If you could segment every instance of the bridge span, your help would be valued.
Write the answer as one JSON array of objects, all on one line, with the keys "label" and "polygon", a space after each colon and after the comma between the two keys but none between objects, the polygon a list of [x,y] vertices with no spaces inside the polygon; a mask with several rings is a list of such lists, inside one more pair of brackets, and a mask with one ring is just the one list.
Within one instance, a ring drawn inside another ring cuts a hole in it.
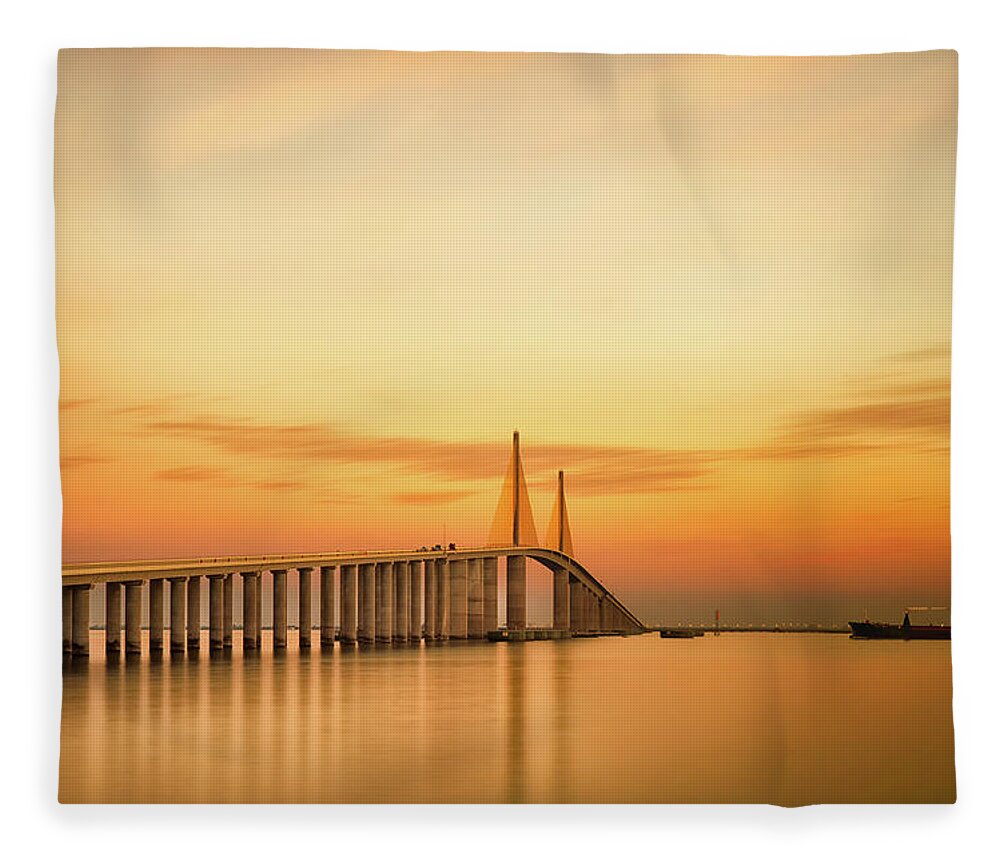
[{"label": "bridge span", "polygon": [[547,545],[538,545],[520,461],[519,440],[515,432],[513,454],[488,545],[408,550],[368,550],[257,556],[88,562],[62,566],[63,650],[80,657],[89,654],[90,594],[95,585],[103,584],[105,604],[105,648],[110,652],[142,653],[142,627],[147,626],[149,651],[193,652],[201,646],[203,580],[207,581],[210,649],[221,650],[233,647],[234,590],[238,581],[242,594],[242,650],[259,650],[261,642],[264,573],[270,572],[273,648],[288,646],[288,573],[298,577],[299,648],[311,648],[313,620],[312,571],[319,570],[320,645],[404,642],[490,638],[498,629],[498,561],[503,557],[506,567],[507,632],[526,631],[526,560],[533,559],[552,573],[552,630],[566,636],[646,633],[644,624],[573,556],[561,474]]}]

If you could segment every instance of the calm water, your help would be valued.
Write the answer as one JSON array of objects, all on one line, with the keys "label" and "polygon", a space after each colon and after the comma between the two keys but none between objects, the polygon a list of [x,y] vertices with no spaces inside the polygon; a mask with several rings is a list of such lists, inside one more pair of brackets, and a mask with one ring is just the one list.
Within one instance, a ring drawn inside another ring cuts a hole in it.
[{"label": "calm water", "polygon": [[674,641],[648,636],[496,645],[480,643],[320,651],[317,636],[312,652],[270,652],[267,630],[261,655],[211,657],[103,660],[103,633],[92,631],[90,664],[68,664],[64,673],[60,790],[62,802],[599,802],[758,802],[794,805],[821,802],[947,802],[954,799],[950,642],[855,642],[845,636],[738,634]]}]

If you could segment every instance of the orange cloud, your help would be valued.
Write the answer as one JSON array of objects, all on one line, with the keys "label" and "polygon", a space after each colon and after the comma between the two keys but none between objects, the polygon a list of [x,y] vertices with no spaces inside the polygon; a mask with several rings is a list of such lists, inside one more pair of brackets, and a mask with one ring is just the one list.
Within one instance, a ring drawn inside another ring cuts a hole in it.
[{"label": "orange cloud", "polygon": [[458,501],[475,495],[475,491],[441,491],[437,492],[422,492],[400,493],[391,496],[391,501],[400,504],[424,506],[423,505],[433,506]]},{"label": "orange cloud", "polygon": [[153,478],[157,480],[211,483],[219,486],[236,487],[247,487],[263,490],[287,490],[304,488],[306,485],[301,481],[261,479],[257,480],[245,480],[234,477],[227,469],[217,467],[199,466],[182,466],[154,473]]},{"label": "orange cloud", "polygon": [[948,434],[950,427],[950,396],[915,400],[892,401],[810,411],[793,419],[791,429],[779,441],[786,439],[800,440],[841,438],[866,433],[885,435],[904,433],[926,433],[934,435]]},{"label": "orange cloud", "polygon": [[76,399],[59,400],[59,407],[60,411],[67,411],[81,408],[97,402],[95,399],[89,399],[82,398]]},{"label": "orange cloud", "polygon": [[890,356],[890,360],[909,362],[910,361],[925,361],[950,358],[951,354],[951,346],[947,344],[939,344],[919,349],[902,352]]},{"label": "orange cloud", "polygon": [[84,455],[66,455],[61,457],[60,461],[62,469],[72,469],[87,465],[102,464],[112,462],[110,458],[100,456]]},{"label": "orange cloud", "polygon": [[[807,411],[791,417],[780,431],[760,445],[745,448],[694,450],[660,450],[638,447],[543,443],[524,446],[527,473],[540,477],[534,485],[550,488],[552,475],[561,468],[572,478],[573,493],[583,496],[668,493],[707,490],[709,485],[696,482],[712,474],[722,463],[743,460],[829,459],[873,454],[885,451],[927,453],[947,451],[938,441],[949,434],[950,397],[943,396],[918,399],[899,399]],[[182,438],[238,455],[301,461],[314,460],[344,464],[382,463],[410,474],[459,482],[494,480],[503,474],[509,451],[507,442],[458,442],[400,437],[359,436],[325,424],[283,425],[213,417],[144,422],[137,432],[143,436]],[[419,505],[446,503],[473,495],[472,490],[404,493],[393,497],[401,503]],[[181,467],[156,474],[164,480],[222,480],[222,470]],[[289,489],[305,486],[297,481],[268,481],[260,488]],[[940,390],[939,380],[913,385],[911,392]]]},{"label": "orange cloud", "polygon": [[228,481],[228,476],[226,470],[214,467],[184,466],[161,471],[154,474],[153,479],[162,480],[188,482],[215,482]]}]

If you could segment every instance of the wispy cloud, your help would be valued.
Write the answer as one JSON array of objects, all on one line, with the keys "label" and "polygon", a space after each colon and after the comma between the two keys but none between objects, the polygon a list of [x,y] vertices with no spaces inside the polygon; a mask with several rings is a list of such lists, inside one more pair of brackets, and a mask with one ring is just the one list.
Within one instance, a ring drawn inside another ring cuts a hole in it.
[{"label": "wispy cloud", "polygon": [[88,465],[104,464],[112,462],[112,459],[107,457],[94,455],[63,455],[60,460],[61,468],[65,470],[72,469]]},{"label": "wispy cloud", "polygon": [[[509,454],[508,442],[448,442],[400,437],[386,438],[357,436],[328,425],[256,425],[250,422],[215,419],[147,422],[142,432],[192,439],[234,454],[294,460],[317,460],[347,464],[381,463],[410,474],[460,482],[490,480],[502,476]],[[587,495],[674,491],[711,471],[707,463],[720,457],[716,454],[685,451],[660,451],[641,448],[540,443],[525,450],[526,468],[532,472],[553,472],[561,468],[573,474],[575,491]],[[428,504],[432,498],[443,503],[469,495],[473,491],[446,491],[439,493],[403,493],[396,499],[408,504]]]},{"label": "wispy cloud", "polygon": [[788,432],[778,437],[777,442],[784,440],[820,439],[825,440],[853,436],[861,434],[894,435],[902,433],[914,433],[947,434],[950,426],[950,398],[946,396],[912,400],[897,400],[810,411],[794,418]]},{"label": "wispy cloud", "polygon": [[906,382],[895,382],[885,381],[880,384],[874,384],[871,388],[864,390],[864,395],[869,398],[919,398],[941,396],[950,396],[951,383],[946,377],[927,380]]},{"label": "wispy cloud", "polygon": [[476,494],[474,490],[460,491],[418,492],[400,493],[392,495],[389,499],[398,504],[421,506],[436,506],[462,500]]},{"label": "wispy cloud", "polygon": [[97,402],[95,399],[79,398],[81,399],[68,399],[59,401],[59,407],[60,411],[68,411],[82,408],[93,404]]},{"label": "wispy cloud", "polygon": [[897,353],[890,356],[890,360],[905,362],[918,362],[951,358],[951,346],[948,344],[936,344],[924,348]]},{"label": "wispy cloud", "polygon": [[277,491],[301,489],[307,485],[303,482],[289,480],[243,479],[233,475],[229,470],[220,467],[200,466],[184,466],[164,470],[154,473],[153,478],[157,480],[180,482],[205,483],[227,487],[248,487],[261,490],[272,490]]},{"label": "wispy cloud", "polygon": [[231,481],[227,471],[221,468],[200,466],[184,466],[161,471],[154,474],[153,479],[160,480],[186,482],[210,482],[217,483]]},{"label": "wispy cloud", "polygon": [[399,437],[366,437],[343,432],[334,426],[320,424],[298,425],[261,424],[215,418],[193,420],[148,422],[142,425],[141,433],[194,440],[236,454],[282,459],[315,460],[342,463],[377,463],[394,464],[412,472],[459,480],[474,480],[492,477],[501,472],[506,460],[507,445],[502,443],[446,442]]},{"label": "wispy cloud", "polygon": [[195,400],[195,395],[188,393],[175,393],[111,409],[111,414],[122,415],[155,415],[168,414],[178,402]]},{"label": "wispy cloud", "polygon": [[[887,452],[946,453],[951,411],[946,379],[883,385],[881,398],[872,401],[794,413],[760,444],[739,448],[692,450],[544,443],[525,446],[525,470],[539,481],[532,485],[550,487],[556,470],[565,469],[576,495],[587,496],[703,491],[711,487],[704,481],[726,463],[753,460],[796,460],[853,457]],[[261,423],[214,416],[143,421],[136,432],[149,437],[181,438],[252,460],[271,459],[304,463],[311,461],[348,465],[381,464],[402,474],[466,484],[497,479],[502,475],[510,452],[507,440],[454,442],[404,437],[375,437],[348,432],[334,425]],[[216,467],[184,466],[156,473],[161,480],[210,482],[269,490],[294,490],[308,487],[306,480],[278,478],[241,479]],[[472,496],[478,489],[465,487],[453,490],[433,490],[399,493],[392,497],[397,503],[415,505],[445,504]],[[358,497],[317,488],[318,502],[325,504],[355,503]]]}]

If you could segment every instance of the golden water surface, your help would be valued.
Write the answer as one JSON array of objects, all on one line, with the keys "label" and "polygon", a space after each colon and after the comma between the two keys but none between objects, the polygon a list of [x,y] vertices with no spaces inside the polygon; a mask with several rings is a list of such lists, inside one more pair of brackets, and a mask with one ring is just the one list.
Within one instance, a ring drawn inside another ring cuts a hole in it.
[{"label": "golden water surface", "polygon": [[91,631],[91,661],[68,661],[64,669],[59,799],[63,802],[247,802],[618,803],[718,802],[800,804],[823,802],[951,802],[955,797],[949,642],[857,642],[844,635],[726,634],[691,640],[661,640],[656,635],[511,644],[459,643],[321,651],[316,633],[312,651],[272,651],[267,630],[260,655],[210,655],[206,638],[199,656],[105,660],[101,631]]}]

